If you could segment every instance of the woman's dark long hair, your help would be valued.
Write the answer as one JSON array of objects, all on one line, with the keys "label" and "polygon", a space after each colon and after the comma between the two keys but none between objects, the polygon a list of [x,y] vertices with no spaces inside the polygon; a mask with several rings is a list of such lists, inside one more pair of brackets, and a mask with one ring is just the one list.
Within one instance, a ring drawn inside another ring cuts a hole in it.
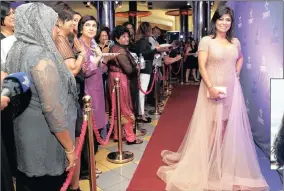
[{"label": "woman's dark long hair", "polygon": [[119,39],[124,33],[128,33],[129,37],[130,36],[130,32],[129,31],[127,27],[126,29],[126,27],[122,25],[119,25],[117,26],[113,29],[111,37],[113,41],[117,44],[119,44],[116,39]]},{"label": "woman's dark long hair", "polygon": [[217,20],[221,18],[223,15],[228,14],[230,15],[231,19],[231,26],[229,30],[226,34],[226,39],[231,43],[232,43],[232,39],[234,36],[234,12],[230,7],[220,6],[219,6],[215,12],[211,20],[210,27],[209,35],[213,35],[213,39],[216,38],[216,24]]},{"label": "woman's dark long hair", "polygon": [[148,33],[152,31],[151,24],[148,22],[142,22],[139,26],[137,32],[136,40],[140,40],[139,39],[146,36],[147,34]]},{"label": "woman's dark long hair", "polygon": [[275,156],[276,160],[277,164],[278,162],[279,167],[283,167],[284,165],[284,116],[283,114],[282,120],[278,134],[274,143],[274,147],[273,152]]},{"label": "woman's dark long hair", "polygon": [[95,21],[97,25],[97,29],[98,27],[98,23],[96,19],[95,18],[95,17],[88,15],[84,15],[86,16],[83,16],[80,20],[78,24],[78,32],[77,36],[79,39],[82,35],[82,33],[83,27],[86,22],[92,20],[90,21]]},{"label": "woman's dark long hair", "polygon": [[1,26],[4,26],[4,23],[5,17],[9,15],[10,9],[10,4],[6,2],[2,2],[1,0]]},{"label": "woman's dark long hair", "polygon": [[[196,41],[191,37],[187,38],[189,39],[189,46],[190,46],[192,50],[197,50],[198,46]],[[193,40],[195,43],[195,44],[193,47],[192,44]]]},{"label": "woman's dark long hair", "polygon": [[75,13],[75,11],[67,4],[64,2],[61,1],[57,2],[52,2],[49,6],[58,14],[58,18],[62,20],[62,21],[64,24],[66,20],[67,21],[73,20],[73,16]]}]

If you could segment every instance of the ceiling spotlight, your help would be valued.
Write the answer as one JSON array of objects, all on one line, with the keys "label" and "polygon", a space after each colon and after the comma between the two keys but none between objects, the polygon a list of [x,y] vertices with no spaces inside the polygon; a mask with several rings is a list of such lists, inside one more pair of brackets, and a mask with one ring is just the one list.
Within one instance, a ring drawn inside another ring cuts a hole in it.
[{"label": "ceiling spotlight", "polygon": [[118,4],[120,2],[116,1],[115,0],[115,4]]},{"label": "ceiling spotlight", "polygon": [[187,6],[190,6],[190,1],[188,1],[187,4]]}]

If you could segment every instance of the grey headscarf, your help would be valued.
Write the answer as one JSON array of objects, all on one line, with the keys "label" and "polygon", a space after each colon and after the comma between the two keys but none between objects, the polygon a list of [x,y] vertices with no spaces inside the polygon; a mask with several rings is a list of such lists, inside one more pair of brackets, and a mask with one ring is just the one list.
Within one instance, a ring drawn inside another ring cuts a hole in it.
[{"label": "grey headscarf", "polygon": [[69,91],[72,95],[76,101],[78,98],[75,79],[64,63],[63,59],[57,49],[52,37],[52,30],[56,23],[58,19],[58,14],[51,8],[41,3],[30,3],[24,4],[18,7],[15,11],[15,32],[14,34],[17,40],[13,45],[8,55],[5,70],[8,74],[21,71],[21,65],[24,53],[30,45],[35,45],[39,46],[44,49],[42,53],[46,52],[50,52],[54,57],[54,61],[56,62],[56,66],[60,75],[61,80],[60,84],[61,92],[61,99],[65,100]]}]

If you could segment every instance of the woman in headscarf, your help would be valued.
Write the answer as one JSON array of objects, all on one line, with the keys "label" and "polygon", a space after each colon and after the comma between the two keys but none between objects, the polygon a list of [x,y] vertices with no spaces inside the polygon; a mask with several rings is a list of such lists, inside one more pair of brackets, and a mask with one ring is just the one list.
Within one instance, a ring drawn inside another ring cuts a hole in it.
[{"label": "woman in headscarf", "polygon": [[18,167],[17,180],[17,191],[43,191],[60,190],[65,180],[66,176],[65,171],[75,166],[76,162],[74,142],[75,138],[76,106],[77,95],[75,81],[74,77],[68,70],[60,54],[57,50],[54,41],[58,32],[58,15],[49,7],[41,3],[28,3],[18,7],[15,12],[15,36],[17,40],[9,52],[7,60],[6,69],[6,73],[25,72],[31,76],[32,82],[30,89],[31,93],[31,97],[26,108],[15,119],[15,124],[14,128]]}]

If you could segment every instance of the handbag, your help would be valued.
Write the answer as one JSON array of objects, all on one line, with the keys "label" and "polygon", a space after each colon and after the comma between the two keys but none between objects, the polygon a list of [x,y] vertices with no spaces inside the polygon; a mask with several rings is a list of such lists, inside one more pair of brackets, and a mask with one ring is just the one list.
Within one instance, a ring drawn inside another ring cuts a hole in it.
[{"label": "handbag", "polygon": [[[215,89],[224,93],[225,94],[220,94],[220,98],[226,98],[227,96],[227,87],[222,87],[224,86],[220,87],[214,87]],[[208,88],[207,91],[207,98],[211,99],[210,94]]]}]

